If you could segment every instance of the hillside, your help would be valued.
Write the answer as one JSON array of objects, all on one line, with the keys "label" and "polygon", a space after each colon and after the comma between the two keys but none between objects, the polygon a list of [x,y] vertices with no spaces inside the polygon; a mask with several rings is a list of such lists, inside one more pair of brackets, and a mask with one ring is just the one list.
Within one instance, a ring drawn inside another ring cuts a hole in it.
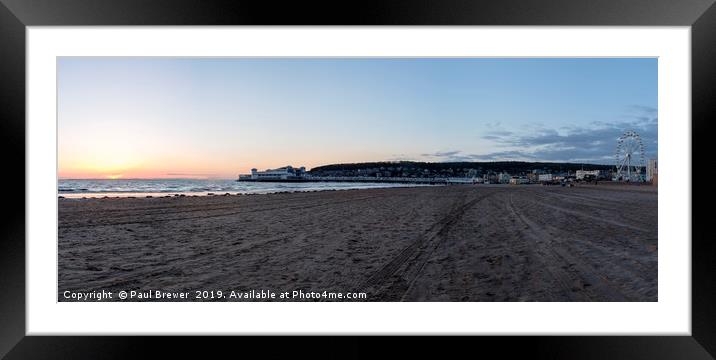
[{"label": "hillside", "polygon": [[403,161],[399,162],[379,162],[332,164],[311,168],[310,173],[315,176],[374,176],[378,175],[385,176],[423,177],[446,176],[481,176],[486,174],[506,172],[512,175],[523,175],[535,171],[539,173],[557,173],[572,172],[582,169],[587,170],[601,170],[608,171],[614,169],[614,165],[605,165],[573,163],[528,162],[514,161],[490,162],[418,162]]}]

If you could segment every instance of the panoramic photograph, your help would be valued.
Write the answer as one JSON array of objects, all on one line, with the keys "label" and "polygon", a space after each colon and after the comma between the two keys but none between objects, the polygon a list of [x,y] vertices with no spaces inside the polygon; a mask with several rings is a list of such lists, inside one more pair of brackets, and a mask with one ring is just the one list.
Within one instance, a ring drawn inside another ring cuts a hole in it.
[{"label": "panoramic photograph", "polygon": [[57,57],[57,141],[58,283],[57,302],[185,302],[323,301],[344,302],[658,302],[658,58],[362,58]]}]

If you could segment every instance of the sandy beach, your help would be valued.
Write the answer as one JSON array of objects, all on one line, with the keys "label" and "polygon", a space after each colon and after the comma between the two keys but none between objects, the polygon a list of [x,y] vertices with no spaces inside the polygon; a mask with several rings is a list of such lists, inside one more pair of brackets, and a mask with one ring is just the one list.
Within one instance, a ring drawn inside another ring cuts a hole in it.
[{"label": "sandy beach", "polygon": [[59,272],[58,301],[66,301],[63,291],[159,290],[173,292],[202,290],[245,291],[366,292],[364,301],[657,301],[657,188],[645,186],[521,186],[459,185],[433,187],[374,189],[252,195],[151,198],[59,199]]}]

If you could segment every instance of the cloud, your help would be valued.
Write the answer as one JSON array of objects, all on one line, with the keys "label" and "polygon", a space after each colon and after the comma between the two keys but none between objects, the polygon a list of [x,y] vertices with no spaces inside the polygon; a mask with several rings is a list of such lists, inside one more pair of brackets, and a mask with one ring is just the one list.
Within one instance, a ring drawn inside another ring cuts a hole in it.
[{"label": "cloud", "polygon": [[513,132],[504,130],[494,130],[489,133],[496,136],[509,136],[513,134]]},{"label": "cloud", "polygon": [[498,152],[487,154],[475,154],[465,153],[461,151],[456,150],[452,151],[447,151],[424,154],[420,154],[431,161],[448,162],[459,162],[482,161],[502,161],[506,160],[523,161],[527,161],[534,160],[534,156],[517,150],[505,151]]},{"label": "cloud", "polygon": [[472,155],[473,161],[536,161],[537,159],[531,154],[527,153],[523,151],[516,150],[507,151],[495,152],[487,154],[479,155]]},{"label": "cloud", "polygon": [[462,152],[458,150],[454,150],[452,151],[440,151],[433,153],[427,153],[421,154],[421,156],[428,157],[436,157],[440,158],[445,157],[452,157],[457,156]]},{"label": "cloud", "polygon": [[[623,116],[616,121],[609,122],[601,121],[593,122],[587,125],[574,125],[550,128],[540,124],[532,124],[522,127],[521,132],[505,130],[499,122],[487,124],[488,131],[479,137],[492,145],[492,151],[481,154],[470,153],[459,149],[452,149],[420,154],[421,161],[451,162],[472,161],[531,161],[612,164],[616,162],[615,155],[618,138],[628,130],[633,130],[639,134],[644,145],[645,159],[658,158],[658,110],[649,106],[633,105],[627,107]],[[400,154],[401,160],[416,158]]]},{"label": "cloud", "polygon": [[481,138],[488,140],[497,140],[501,139],[501,137],[497,135],[485,135]]},{"label": "cloud", "polygon": [[470,155],[465,154],[459,150],[451,150],[449,151],[439,151],[432,153],[425,153],[421,154],[422,157],[427,158],[431,161],[449,161],[447,162],[454,161],[470,161]]},{"label": "cloud", "polygon": [[511,133],[507,131],[490,131],[481,139],[489,140],[497,147],[506,149],[476,156],[476,158],[491,160],[529,159],[537,161],[572,162],[587,162],[608,164],[613,163],[618,138],[627,130],[634,130],[640,135],[645,149],[645,158],[656,158],[658,151],[658,117],[656,109],[644,106],[634,105],[628,108],[623,120],[615,122],[595,122],[585,126],[571,126],[558,129],[544,128],[538,129],[530,133]]},{"label": "cloud", "polygon": [[658,113],[657,109],[652,107],[640,105],[631,105],[630,107],[629,105],[629,110],[639,113],[650,114],[654,116]]}]

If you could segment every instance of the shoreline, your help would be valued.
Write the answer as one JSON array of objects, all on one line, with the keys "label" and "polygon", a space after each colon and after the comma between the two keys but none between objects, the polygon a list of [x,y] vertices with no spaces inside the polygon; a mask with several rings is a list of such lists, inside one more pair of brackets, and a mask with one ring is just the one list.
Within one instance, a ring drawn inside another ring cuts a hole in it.
[{"label": "shoreline", "polygon": [[[407,185],[363,188],[313,189],[299,189],[257,192],[215,191],[188,191],[184,192],[178,191],[156,192],[56,192],[58,199],[109,199],[132,198],[158,198],[191,197],[234,196],[244,196],[293,193],[307,193],[333,191],[340,191],[405,188],[435,187],[458,186],[489,187],[497,187],[516,188],[544,186],[551,187],[560,187],[560,185],[522,184],[518,185],[508,184],[413,184]],[[606,187],[612,189],[628,189],[640,191],[658,191],[657,187],[647,183],[642,184],[634,183],[630,183],[601,182],[597,185],[586,183],[578,183],[573,187],[583,188]]]},{"label": "shoreline", "polygon": [[84,193],[70,192],[68,193],[58,192],[58,198],[67,199],[108,199],[131,198],[161,198],[184,197],[202,197],[225,196],[243,196],[296,193],[308,193],[319,192],[342,191],[361,190],[382,189],[409,188],[451,186],[461,186],[466,184],[435,185],[419,184],[410,184],[412,185],[388,186],[361,188],[343,188],[333,189],[329,188],[323,189],[299,189],[259,192],[214,191],[188,192],[116,192]]}]

